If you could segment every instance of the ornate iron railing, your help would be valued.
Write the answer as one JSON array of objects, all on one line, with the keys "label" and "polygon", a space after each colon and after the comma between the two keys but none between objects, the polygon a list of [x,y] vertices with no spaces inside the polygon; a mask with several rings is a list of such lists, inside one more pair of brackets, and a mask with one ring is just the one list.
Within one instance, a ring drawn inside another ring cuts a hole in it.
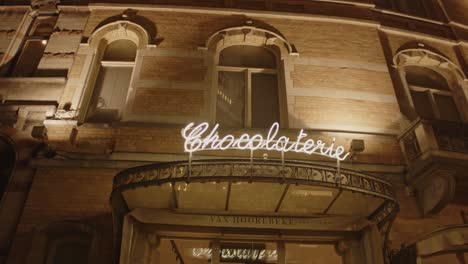
[{"label": "ornate iron railing", "polygon": [[454,122],[437,120],[418,120],[406,131],[403,134],[400,138],[405,155],[408,161],[410,162],[418,158],[423,152],[430,150],[438,150],[462,153],[464,154],[468,154],[468,124],[458,122]]},{"label": "ornate iron railing", "polygon": [[155,164],[128,169],[121,172],[114,178],[114,192],[134,188],[141,186],[158,185],[166,183],[187,182],[220,182],[231,181],[238,182],[242,181],[251,182],[271,182],[295,184],[319,186],[342,189],[383,198],[386,202],[368,219],[377,223],[385,222],[398,208],[391,184],[384,180],[374,176],[346,169],[338,169],[334,167],[305,162],[268,160],[252,160],[236,159],[222,160],[199,160],[190,162],[184,161]]}]

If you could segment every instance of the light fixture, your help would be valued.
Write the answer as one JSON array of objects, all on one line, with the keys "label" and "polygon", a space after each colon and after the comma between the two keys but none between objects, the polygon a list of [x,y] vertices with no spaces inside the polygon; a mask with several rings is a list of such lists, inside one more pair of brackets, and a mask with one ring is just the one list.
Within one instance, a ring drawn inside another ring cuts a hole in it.
[{"label": "light fixture", "polygon": [[46,45],[48,41],[45,39],[44,38],[41,42],[42,45]]},{"label": "light fixture", "polygon": [[357,154],[363,152],[365,149],[365,141],[361,139],[352,139],[350,146],[349,153],[351,153],[350,159],[355,160]]},{"label": "light fixture", "polygon": [[296,189],[291,192],[292,195],[297,196],[303,197],[316,196],[327,197],[331,197],[333,196],[333,192],[332,191],[324,190],[312,190]]}]

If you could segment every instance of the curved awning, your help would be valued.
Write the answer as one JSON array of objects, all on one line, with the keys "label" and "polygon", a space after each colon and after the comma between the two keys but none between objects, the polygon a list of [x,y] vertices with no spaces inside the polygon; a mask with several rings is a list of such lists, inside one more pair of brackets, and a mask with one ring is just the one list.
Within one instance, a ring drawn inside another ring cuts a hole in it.
[{"label": "curved awning", "polygon": [[434,255],[438,255],[457,252],[457,251],[464,252],[468,251],[468,223],[463,225],[450,226],[442,228],[425,235],[420,238],[414,243],[416,247],[418,256],[427,257]]},{"label": "curved awning", "polygon": [[343,224],[332,226],[322,225],[327,228],[351,231],[358,231],[370,221],[382,226],[397,212],[397,203],[390,183],[377,177],[349,170],[342,169],[338,178],[338,168],[303,162],[268,160],[200,160],[189,162],[185,161],[156,164],[127,169],[119,173],[114,179],[112,202],[115,215],[123,215],[135,209],[169,210],[174,213],[220,214],[240,215],[304,217],[327,219],[334,219]]}]

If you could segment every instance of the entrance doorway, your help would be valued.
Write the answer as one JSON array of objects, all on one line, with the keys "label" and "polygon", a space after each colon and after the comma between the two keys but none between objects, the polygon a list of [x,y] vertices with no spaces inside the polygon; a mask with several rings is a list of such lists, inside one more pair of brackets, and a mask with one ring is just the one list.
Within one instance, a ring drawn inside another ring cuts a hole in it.
[{"label": "entrance doorway", "polygon": [[269,242],[254,240],[230,241],[195,240],[176,239],[161,239],[159,259],[159,263],[174,264],[204,264],[211,263],[213,257],[218,258],[220,264],[278,264],[280,258],[284,258],[286,264],[343,264],[342,257],[336,252],[335,245],[331,244],[313,243],[293,243]]}]

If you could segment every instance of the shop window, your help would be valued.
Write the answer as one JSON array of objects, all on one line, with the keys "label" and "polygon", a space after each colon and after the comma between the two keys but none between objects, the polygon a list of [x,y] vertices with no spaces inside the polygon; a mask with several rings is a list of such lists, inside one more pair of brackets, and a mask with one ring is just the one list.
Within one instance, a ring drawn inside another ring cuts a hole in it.
[{"label": "shop window", "polygon": [[131,40],[118,40],[111,43],[106,47],[103,55],[94,88],[92,98],[87,117],[88,121],[95,122],[103,122],[116,121],[120,120],[125,104],[135,61],[137,47]]},{"label": "shop window", "polygon": [[39,16],[34,21],[26,37],[23,45],[13,63],[13,67],[11,68],[10,75],[14,77],[29,77],[38,76],[42,75],[38,71],[39,64],[44,54],[45,49],[55,26],[57,18],[56,16]]},{"label": "shop window", "polygon": [[268,127],[275,122],[279,122],[280,116],[279,102],[278,69],[278,65],[277,58],[273,50],[262,47],[243,45],[238,45],[225,48],[219,53],[219,62],[217,67],[218,73],[218,84],[216,110],[216,122],[222,126],[227,127],[248,127],[263,128]]},{"label": "shop window", "polygon": [[15,153],[13,148],[10,143],[9,143],[1,138],[0,139],[0,194],[0,202],[6,190],[14,167],[15,159]]},{"label": "shop window", "polygon": [[461,121],[461,116],[451,90],[447,81],[441,74],[429,68],[417,66],[408,66],[404,68],[406,80],[415,110],[420,117],[427,119],[435,119],[451,121]]}]

